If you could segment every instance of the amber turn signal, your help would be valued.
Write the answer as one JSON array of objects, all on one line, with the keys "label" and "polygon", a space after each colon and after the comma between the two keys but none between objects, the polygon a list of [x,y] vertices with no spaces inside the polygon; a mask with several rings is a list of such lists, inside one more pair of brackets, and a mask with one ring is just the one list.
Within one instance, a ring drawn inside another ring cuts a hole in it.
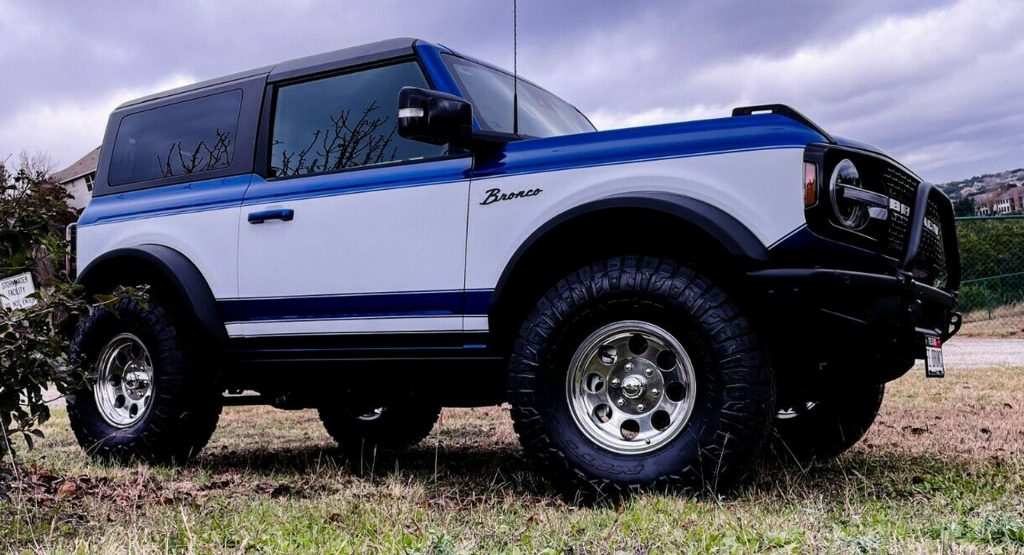
[{"label": "amber turn signal", "polygon": [[804,167],[804,197],[805,209],[815,205],[817,201],[818,188],[817,179],[817,166],[813,163],[805,162]]}]

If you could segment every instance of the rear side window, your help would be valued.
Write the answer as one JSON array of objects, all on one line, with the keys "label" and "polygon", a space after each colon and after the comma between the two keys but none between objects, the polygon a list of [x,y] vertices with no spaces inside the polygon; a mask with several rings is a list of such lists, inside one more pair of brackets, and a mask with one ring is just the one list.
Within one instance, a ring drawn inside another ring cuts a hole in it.
[{"label": "rear side window", "polygon": [[225,92],[155,108],[124,117],[119,125],[108,173],[108,180],[111,186],[115,186],[151,180],[206,172],[230,167],[233,158],[242,94],[240,89]]},{"label": "rear side window", "polygon": [[444,155],[445,147],[404,139],[397,134],[397,111],[399,90],[404,86],[427,87],[427,82],[418,64],[410,61],[282,86],[277,92],[272,129],[271,175],[281,177],[316,174],[372,165],[437,157]]}]

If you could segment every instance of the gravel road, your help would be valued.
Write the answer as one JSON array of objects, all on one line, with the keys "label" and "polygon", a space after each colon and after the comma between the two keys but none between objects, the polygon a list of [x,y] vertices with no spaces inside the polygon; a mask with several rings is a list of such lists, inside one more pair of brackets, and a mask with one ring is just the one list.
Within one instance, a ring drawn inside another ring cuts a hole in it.
[{"label": "gravel road", "polygon": [[1024,367],[1024,339],[1003,338],[955,337],[944,345],[944,357],[947,370],[955,370],[961,368],[996,367]]}]

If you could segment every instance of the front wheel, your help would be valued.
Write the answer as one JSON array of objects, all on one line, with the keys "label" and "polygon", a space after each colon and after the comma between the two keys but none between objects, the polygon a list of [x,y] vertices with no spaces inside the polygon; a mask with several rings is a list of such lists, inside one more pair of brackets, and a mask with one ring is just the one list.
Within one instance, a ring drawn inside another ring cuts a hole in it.
[{"label": "front wheel", "polygon": [[735,304],[709,280],[668,259],[625,257],[610,259],[579,270],[565,277],[541,299],[522,327],[511,356],[509,390],[515,428],[529,457],[570,495],[599,496],[637,489],[666,488],[694,490],[724,486],[749,467],[767,439],[774,404],[774,381],[762,346]]}]

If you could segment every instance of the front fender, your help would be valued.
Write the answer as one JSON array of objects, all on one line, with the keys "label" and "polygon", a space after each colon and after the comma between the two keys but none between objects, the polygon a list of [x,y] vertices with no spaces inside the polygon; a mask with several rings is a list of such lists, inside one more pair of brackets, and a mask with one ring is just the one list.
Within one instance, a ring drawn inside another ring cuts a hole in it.
[{"label": "front fender", "polygon": [[624,209],[642,209],[660,212],[678,219],[698,228],[719,243],[729,256],[745,259],[754,263],[766,263],[770,260],[767,248],[749,229],[735,218],[722,210],[703,201],[672,193],[655,191],[623,193],[584,203],[560,213],[537,228],[517,249],[505,266],[498,281],[492,298],[495,302],[502,297],[505,287],[518,264],[530,249],[549,233],[560,226],[585,215],[607,210]]}]

